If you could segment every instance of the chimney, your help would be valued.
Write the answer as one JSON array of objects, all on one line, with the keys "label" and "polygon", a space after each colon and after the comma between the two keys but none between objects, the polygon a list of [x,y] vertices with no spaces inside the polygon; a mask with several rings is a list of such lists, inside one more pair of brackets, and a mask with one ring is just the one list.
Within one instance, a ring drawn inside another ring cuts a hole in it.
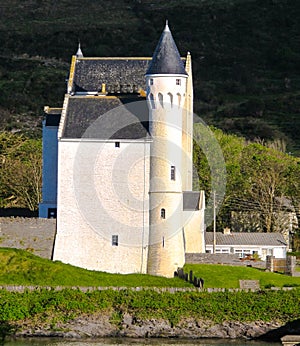
[{"label": "chimney", "polygon": [[230,235],[231,233],[231,229],[227,227],[223,229],[223,234],[226,235]]}]

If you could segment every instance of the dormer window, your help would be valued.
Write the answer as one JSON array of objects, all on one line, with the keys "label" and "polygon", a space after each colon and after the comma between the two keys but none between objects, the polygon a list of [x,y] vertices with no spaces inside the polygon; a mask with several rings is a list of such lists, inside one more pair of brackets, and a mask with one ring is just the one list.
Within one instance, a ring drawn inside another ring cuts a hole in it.
[{"label": "dormer window", "polygon": [[176,79],[176,85],[181,85],[181,80],[180,79]]}]

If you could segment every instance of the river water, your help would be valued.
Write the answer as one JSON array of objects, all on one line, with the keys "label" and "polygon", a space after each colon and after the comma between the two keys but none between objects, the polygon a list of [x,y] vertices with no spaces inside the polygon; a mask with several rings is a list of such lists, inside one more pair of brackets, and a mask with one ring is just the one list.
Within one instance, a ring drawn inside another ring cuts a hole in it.
[{"label": "river water", "polygon": [[2,344],[0,340],[0,345],[9,346],[106,346],[113,345],[132,346],[130,345],[139,346],[146,346],[144,345],[153,346],[200,346],[280,346],[281,343],[264,342],[240,340],[207,339],[190,340],[186,339],[177,340],[173,339],[139,339],[117,338],[78,340],[70,340],[50,338],[32,338],[28,339],[19,339],[6,341]]}]

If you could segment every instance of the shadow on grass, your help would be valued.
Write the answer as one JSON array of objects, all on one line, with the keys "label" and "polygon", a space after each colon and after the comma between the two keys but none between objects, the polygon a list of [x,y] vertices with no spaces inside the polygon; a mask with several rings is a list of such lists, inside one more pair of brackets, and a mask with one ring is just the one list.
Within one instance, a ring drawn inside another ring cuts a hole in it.
[{"label": "shadow on grass", "polygon": [[281,338],[286,335],[300,335],[300,319],[298,319],[287,323],[283,326],[279,328],[270,331],[264,334],[258,338],[258,339],[266,341],[280,341]]},{"label": "shadow on grass", "polygon": [[9,322],[4,321],[0,321],[0,346],[4,345],[5,339],[8,336],[12,335],[15,331],[15,327],[8,323]]}]

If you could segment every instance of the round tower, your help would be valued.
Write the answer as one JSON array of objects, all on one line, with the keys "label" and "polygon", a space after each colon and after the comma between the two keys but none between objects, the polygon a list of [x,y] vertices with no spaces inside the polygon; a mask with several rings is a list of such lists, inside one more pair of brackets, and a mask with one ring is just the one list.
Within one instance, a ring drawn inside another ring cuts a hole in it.
[{"label": "round tower", "polygon": [[172,277],[177,268],[183,266],[185,260],[184,239],[182,228],[182,215],[183,211],[182,192],[182,134],[183,108],[185,104],[187,73],[167,23],[155,51],[152,60],[146,73],[147,98],[149,109],[150,132],[152,139],[150,154],[150,188],[149,195],[150,217],[149,247],[147,273],[154,275]]}]

